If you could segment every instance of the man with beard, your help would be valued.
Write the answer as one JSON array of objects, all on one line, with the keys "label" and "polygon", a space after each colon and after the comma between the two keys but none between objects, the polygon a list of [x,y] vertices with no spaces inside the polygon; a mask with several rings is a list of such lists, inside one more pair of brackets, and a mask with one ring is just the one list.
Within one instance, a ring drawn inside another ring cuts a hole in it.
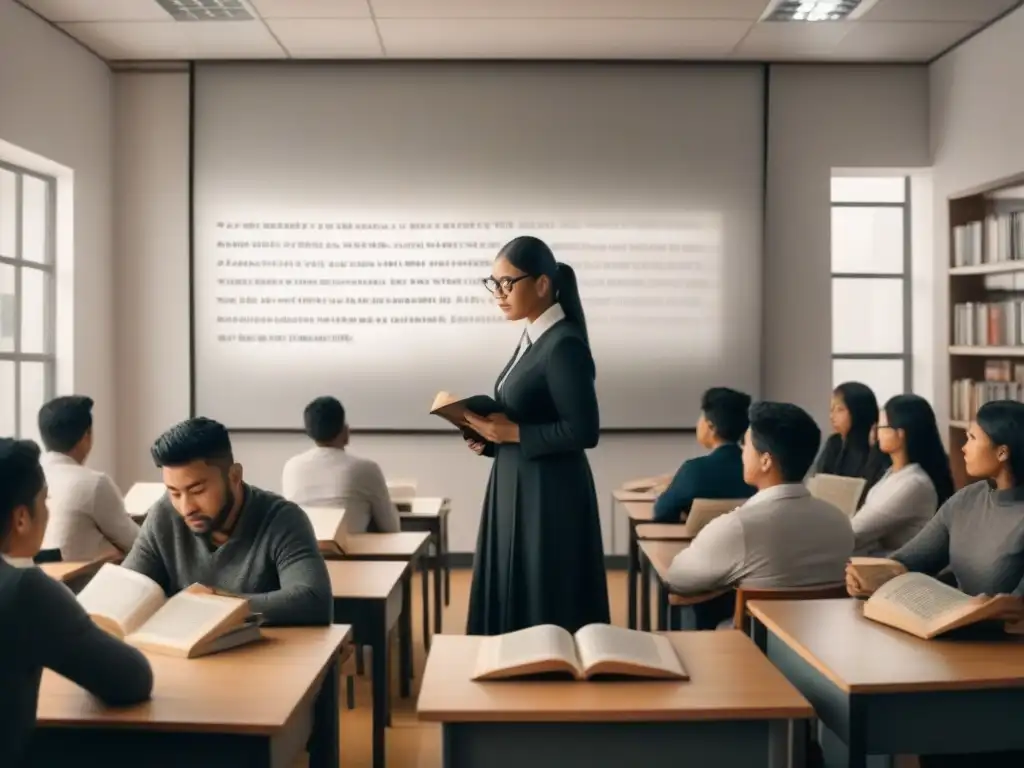
[{"label": "man with beard", "polygon": [[329,576],[309,520],[298,506],[276,495],[244,483],[241,464],[235,463],[227,428],[211,419],[195,418],[174,425],[156,440],[150,451],[156,466],[161,468],[167,494],[149,510],[141,532],[123,564],[160,584],[169,596],[194,584],[247,598],[253,612],[262,614],[268,625],[326,625],[332,622],[332,597]]}]

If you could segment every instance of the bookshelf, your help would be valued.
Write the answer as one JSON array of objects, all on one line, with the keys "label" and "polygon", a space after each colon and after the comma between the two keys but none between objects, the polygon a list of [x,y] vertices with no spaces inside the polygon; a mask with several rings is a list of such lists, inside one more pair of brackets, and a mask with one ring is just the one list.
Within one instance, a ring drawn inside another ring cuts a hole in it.
[{"label": "bookshelf", "polygon": [[952,197],[948,200],[950,235],[948,279],[950,307],[949,346],[950,399],[949,445],[951,465],[957,487],[962,487],[967,481],[962,452],[968,426],[980,404],[995,399],[1024,399],[1024,173]]}]

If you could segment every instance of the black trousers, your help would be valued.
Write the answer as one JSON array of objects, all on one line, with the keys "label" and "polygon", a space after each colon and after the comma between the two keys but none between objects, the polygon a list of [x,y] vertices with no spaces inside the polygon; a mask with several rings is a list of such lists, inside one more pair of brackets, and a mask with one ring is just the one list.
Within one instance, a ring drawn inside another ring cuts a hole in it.
[{"label": "black trousers", "polygon": [[692,606],[695,618],[695,629],[713,631],[723,622],[732,619],[735,611],[735,591],[731,590],[711,600]]}]

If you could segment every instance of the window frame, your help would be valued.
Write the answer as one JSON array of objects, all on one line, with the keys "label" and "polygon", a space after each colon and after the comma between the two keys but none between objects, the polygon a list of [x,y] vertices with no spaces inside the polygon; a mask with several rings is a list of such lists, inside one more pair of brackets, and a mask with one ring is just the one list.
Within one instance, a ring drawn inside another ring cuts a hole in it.
[{"label": "window frame", "polygon": [[[0,253],[0,264],[14,268],[13,351],[0,351],[0,361],[14,363],[14,388],[13,392],[14,438],[24,437],[27,431],[22,421],[22,363],[42,363],[44,374],[44,402],[54,398],[56,383],[56,232],[57,179],[51,176],[0,160],[0,170],[14,175],[14,254]],[[44,224],[45,230],[44,262],[37,262],[24,257],[24,180],[27,176],[40,181],[45,185],[46,210]],[[26,268],[44,274],[43,353],[23,352],[23,275]]]},{"label": "window frame", "polygon": [[903,175],[904,193],[902,202],[885,201],[881,202],[833,202],[830,190],[830,227],[832,211],[837,208],[894,208],[903,210],[903,267],[901,273],[861,272],[837,272],[832,270],[831,263],[832,256],[830,247],[830,295],[834,298],[834,288],[836,279],[869,280],[902,280],[902,326],[903,336],[902,353],[865,352],[861,353],[838,353],[833,350],[830,357],[830,366],[833,371],[835,360],[890,361],[901,361],[903,368],[903,392],[908,393],[913,391],[913,373],[912,356],[913,336],[912,319],[913,315],[912,306],[913,289],[912,282],[912,268],[911,179],[909,175]]}]

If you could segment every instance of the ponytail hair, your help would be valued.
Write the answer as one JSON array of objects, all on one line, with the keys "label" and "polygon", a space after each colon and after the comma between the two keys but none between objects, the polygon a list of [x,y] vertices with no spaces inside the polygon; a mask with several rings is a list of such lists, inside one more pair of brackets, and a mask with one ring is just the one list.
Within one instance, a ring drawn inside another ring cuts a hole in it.
[{"label": "ponytail hair", "polygon": [[531,277],[547,276],[553,288],[553,300],[560,304],[567,320],[576,324],[589,346],[589,338],[575,272],[569,265],[557,262],[549,246],[541,239],[531,236],[520,236],[510,241],[502,247],[498,254],[498,258],[504,258],[513,266]]},{"label": "ponytail hair", "polygon": [[554,282],[556,290],[555,298],[561,306],[566,317],[578,327],[589,346],[589,339],[584,311],[580,297],[575,271],[567,264],[558,261],[556,268],[556,278]]}]

